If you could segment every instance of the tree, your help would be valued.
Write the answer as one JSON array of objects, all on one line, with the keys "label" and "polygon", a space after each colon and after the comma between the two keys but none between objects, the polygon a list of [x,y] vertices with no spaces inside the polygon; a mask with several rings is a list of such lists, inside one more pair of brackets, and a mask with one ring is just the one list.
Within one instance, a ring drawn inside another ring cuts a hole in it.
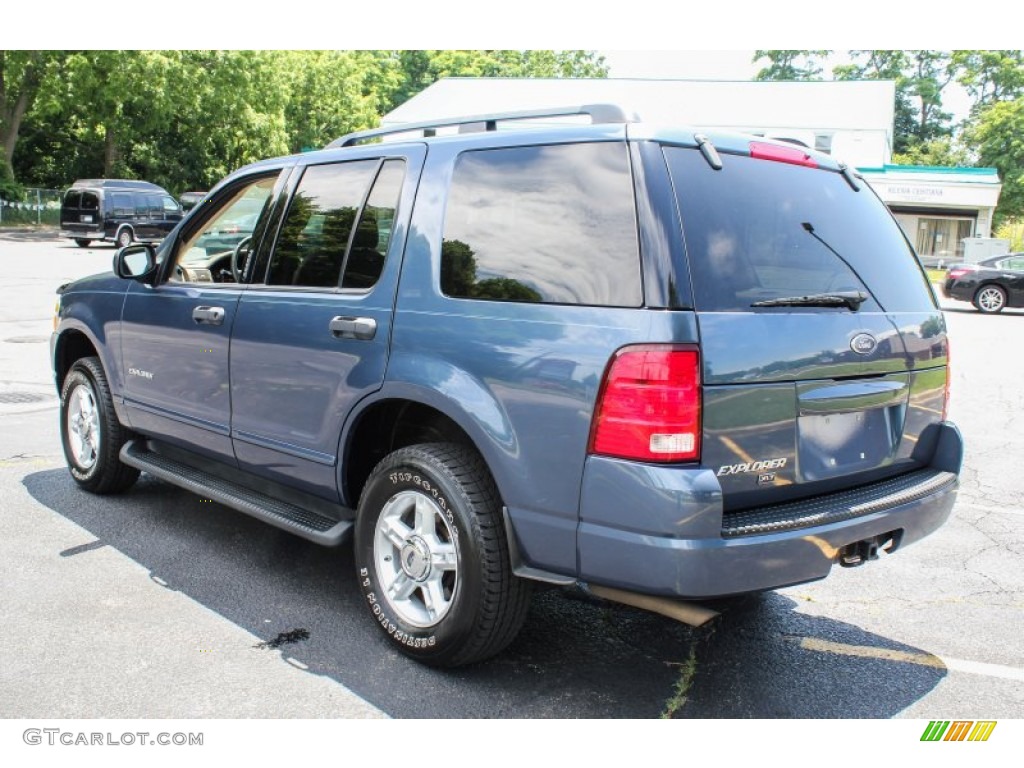
[{"label": "tree", "polygon": [[975,147],[981,165],[994,167],[998,170],[1003,186],[997,211],[996,226],[1008,217],[1019,217],[1024,215],[1024,128],[1024,100],[1017,99],[1013,101],[999,101],[981,109],[975,116],[965,132],[965,139]]},{"label": "tree", "polygon": [[854,50],[849,52],[853,63],[835,66],[832,73],[837,80],[891,80],[895,82],[894,127],[894,153],[902,153],[908,151],[917,121],[915,107],[912,100],[912,85],[906,71],[909,67],[909,58],[906,51],[898,50]]},{"label": "tree", "polygon": [[145,178],[175,191],[209,187],[232,169],[261,158],[287,152],[284,111],[288,92],[276,51],[84,51],[67,54],[59,77],[52,78],[41,90],[24,145],[15,161],[19,176],[47,186],[62,187],[75,178],[95,176]]},{"label": "tree", "polygon": [[823,67],[819,60],[826,59],[831,52],[827,50],[757,50],[751,62],[756,63],[762,59],[768,59],[769,65],[763,68],[755,75],[755,79],[761,81],[797,81],[820,80],[823,71]]},{"label": "tree", "polygon": [[995,237],[1010,240],[1010,252],[1019,252],[1024,251],[1024,217],[1018,217],[1014,218],[1004,218],[995,231]]},{"label": "tree", "polygon": [[974,109],[1000,101],[1010,101],[1024,94],[1024,51],[1016,50],[959,50],[952,53],[952,62],[958,73],[957,79],[967,90],[974,100]]},{"label": "tree", "polygon": [[835,66],[832,73],[839,80],[894,80],[896,89],[893,151],[898,155],[914,151],[914,147],[951,134],[950,114],[942,111],[941,92],[952,80],[957,70],[950,54],[946,52],[919,50],[854,50],[849,52],[853,63]]},{"label": "tree", "polygon": [[938,138],[919,143],[912,143],[903,153],[894,153],[892,162],[903,165],[943,166],[950,167],[969,167],[975,165],[975,158],[970,150],[960,139],[948,136]]},{"label": "tree", "polygon": [[41,51],[0,51],[0,142],[3,148],[3,154],[0,158],[0,183],[11,189],[14,184],[12,161],[25,117],[31,109],[48,73],[59,58],[58,54]]},{"label": "tree", "polygon": [[586,51],[118,51],[0,52],[0,134],[10,163],[0,163],[0,181],[13,175],[40,185],[63,187],[77,177],[118,176],[152,180],[174,192],[207,188],[234,169],[261,158],[323,146],[344,133],[377,125],[380,116],[440,77],[462,75],[522,77],[605,76],[607,69],[601,56]]},{"label": "tree", "polygon": [[400,85],[402,77],[397,58],[382,51],[290,51],[281,53],[281,65],[287,76],[289,97],[285,109],[285,120],[290,152],[298,152],[307,147],[321,147],[331,140],[349,132],[376,126],[382,111],[390,102],[391,96]]},{"label": "tree", "polygon": [[939,51],[916,50],[909,51],[911,64],[910,81],[912,92],[918,101],[918,120],[914,135],[918,142],[923,142],[953,133],[950,123],[952,115],[942,111],[941,95],[944,88],[955,78],[956,70],[949,52]]}]

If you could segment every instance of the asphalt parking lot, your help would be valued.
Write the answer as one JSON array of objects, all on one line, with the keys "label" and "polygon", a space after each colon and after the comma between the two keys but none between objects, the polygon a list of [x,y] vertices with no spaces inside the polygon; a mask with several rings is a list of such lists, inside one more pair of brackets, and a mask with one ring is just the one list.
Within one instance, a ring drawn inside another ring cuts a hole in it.
[{"label": "asphalt parking lot", "polygon": [[1024,473],[1018,468],[1024,449],[1024,310],[983,317],[966,304],[945,303],[952,341],[953,383],[951,416],[965,434],[967,455],[960,495],[950,522],[933,537],[862,568],[838,571],[825,581],[729,602],[714,622],[697,630],[633,609],[592,600],[575,591],[551,590],[537,595],[526,625],[513,646],[491,663],[453,672],[430,671],[392,652],[368,618],[356,588],[350,550],[326,550],[146,476],[122,497],[93,497],[78,490],[63,465],[48,355],[54,288],[67,280],[109,268],[114,248],[98,244],[88,249],[34,234],[0,232],[0,587],[5,598],[0,633],[0,717],[499,717],[858,718],[991,719],[1024,717],[1024,569]]}]

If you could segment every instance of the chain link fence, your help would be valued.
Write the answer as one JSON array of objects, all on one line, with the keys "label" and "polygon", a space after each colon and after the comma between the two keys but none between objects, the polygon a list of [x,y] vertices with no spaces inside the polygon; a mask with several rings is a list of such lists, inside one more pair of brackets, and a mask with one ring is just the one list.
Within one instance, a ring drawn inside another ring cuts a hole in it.
[{"label": "chain link fence", "polygon": [[48,226],[59,227],[62,191],[52,189],[26,188],[19,199],[6,199],[0,196],[0,227],[39,226]]}]

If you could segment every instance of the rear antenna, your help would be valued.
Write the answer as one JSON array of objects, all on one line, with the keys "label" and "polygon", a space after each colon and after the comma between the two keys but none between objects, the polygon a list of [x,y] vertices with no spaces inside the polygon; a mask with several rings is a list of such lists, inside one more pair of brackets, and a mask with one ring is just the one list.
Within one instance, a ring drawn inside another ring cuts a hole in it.
[{"label": "rear antenna", "polygon": [[839,166],[840,171],[846,181],[855,192],[860,192],[860,185],[855,181],[854,175],[846,163],[840,163]]},{"label": "rear antenna", "polygon": [[701,152],[705,159],[712,168],[717,171],[722,169],[723,165],[722,161],[716,149],[710,140],[704,134],[695,134],[694,138]]}]

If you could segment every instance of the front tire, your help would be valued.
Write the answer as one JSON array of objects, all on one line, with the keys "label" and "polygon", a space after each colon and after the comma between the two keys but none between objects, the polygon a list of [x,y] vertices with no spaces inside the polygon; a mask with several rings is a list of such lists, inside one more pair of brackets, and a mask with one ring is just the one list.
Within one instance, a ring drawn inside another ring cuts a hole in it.
[{"label": "front tire", "polygon": [[998,285],[992,284],[988,284],[979,289],[974,298],[974,304],[980,312],[988,314],[994,314],[1000,312],[1005,307],[1007,296],[1005,290]]},{"label": "front tire", "polygon": [[355,558],[359,583],[375,622],[401,653],[432,666],[453,667],[474,663],[497,654],[513,641],[526,617],[532,585],[512,575],[498,491],[481,457],[470,448],[448,443],[433,443],[407,447],[390,454],[372,471],[361,496],[355,532]]},{"label": "front tire", "polygon": [[61,433],[64,452],[72,477],[84,489],[97,494],[117,493],[128,489],[139,477],[139,470],[121,463],[119,455],[121,449],[131,434],[118,422],[106,377],[98,358],[88,357],[76,361],[65,378],[61,390]]}]

